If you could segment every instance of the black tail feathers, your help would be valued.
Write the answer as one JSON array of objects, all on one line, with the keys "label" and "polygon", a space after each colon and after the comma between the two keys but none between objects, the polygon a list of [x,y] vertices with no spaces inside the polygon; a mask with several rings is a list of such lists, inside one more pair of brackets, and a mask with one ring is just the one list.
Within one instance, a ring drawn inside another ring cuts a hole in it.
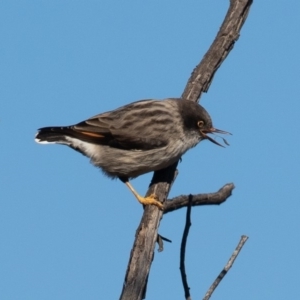
[{"label": "black tail feathers", "polygon": [[39,143],[66,143],[66,136],[72,136],[72,134],[73,130],[68,128],[69,127],[46,127],[38,129],[38,133],[36,134],[35,141]]}]

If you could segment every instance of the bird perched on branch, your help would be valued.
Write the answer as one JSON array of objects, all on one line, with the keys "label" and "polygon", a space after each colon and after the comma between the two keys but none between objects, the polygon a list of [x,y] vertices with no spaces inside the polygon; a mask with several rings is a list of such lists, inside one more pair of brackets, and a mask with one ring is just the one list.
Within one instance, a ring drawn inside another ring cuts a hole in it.
[{"label": "bird perched on branch", "polygon": [[171,98],[160,101],[156,100],[142,100],[126,105],[115,110],[99,114],[75,125],[63,127],[48,127],[40,128],[35,138],[36,142],[43,144],[52,143],[66,145],[88,157],[95,166],[100,168],[106,175],[112,178],[118,178],[128,186],[139,202],[145,205],[154,204],[163,210],[163,206],[153,194],[148,197],[143,197],[138,194],[129,182],[129,179],[134,178],[146,173],[159,170],[168,167],[181,158],[186,151],[195,146],[202,140],[207,139],[216,144],[222,146],[207,134],[212,133],[228,134],[227,132],[213,128],[211,117],[203,107],[194,102],[181,99]]}]

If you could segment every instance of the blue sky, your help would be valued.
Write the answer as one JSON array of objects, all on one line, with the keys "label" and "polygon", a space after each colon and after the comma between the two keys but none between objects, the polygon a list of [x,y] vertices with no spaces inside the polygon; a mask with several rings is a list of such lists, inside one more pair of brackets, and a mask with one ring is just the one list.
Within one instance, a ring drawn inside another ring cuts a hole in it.
[{"label": "blue sky", "polygon": [[[37,145],[33,140],[37,128],[52,125],[70,125],[97,114],[139,99],[175,97],[180,96],[191,72],[212,42],[227,10],[228,1],[215,0],[211,1],[53,1],[0,1],[0,123],[1,145],[0,168],[0,299],[115,299],[119,297],[136,228],[142,214],[142,208],[122,183],[107,179],[82,156],[67,147]],[[210,113],[216,127],[234,133],[228,140],[231,146],[223,149],[208,142],[203,142],[184,156],[171,195],[217,191],[225,183],[234,182],[236,189],[226,203],[217,207],[199,207],[192,210],[192,225],[187,247],[186,269],[193,299],[201,299],[214,279],[224,266],[242,235],[248,235],[249,239],[234,265],[214,294],[212,299],[299,299],[299,255],[300,203],[298,193],[300,178],[299,131],[300,3],[295,0],[288,3],[281,1],[255,1],[240,37],[233,50],[218,71],[208,93],[202,96],[201,103]],[[159,232],[172,240],[172,244],[165,244],[164,252],[156,253],[148,284],[147,299],[184,299],[179,270],[179,249],[185,217],[185,209],[164,216]],[[147,174],[133,181],[134,187],[142,194],[146,192],[151,176]]]}]

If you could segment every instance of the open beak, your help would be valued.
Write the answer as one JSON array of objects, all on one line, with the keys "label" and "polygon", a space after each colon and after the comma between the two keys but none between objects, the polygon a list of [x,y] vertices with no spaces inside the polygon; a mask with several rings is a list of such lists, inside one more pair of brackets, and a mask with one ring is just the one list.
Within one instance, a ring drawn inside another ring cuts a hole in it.
[{"label": "open beak", "polygon": [[[214,134],[215,133],[223,134],[227,134],[231,135],[231,133],[221,130],[217,129],[212,127],[213,128],[207,129],[205,129],[200,131],[203,137],[203,138],[207,139],[213,143],[222,147],[224,147],[224,146],[216,141],[216,140],[206,134],[210,133]],[[225,144],[229,145],[227,141],[223,138],[222,138]]]}]

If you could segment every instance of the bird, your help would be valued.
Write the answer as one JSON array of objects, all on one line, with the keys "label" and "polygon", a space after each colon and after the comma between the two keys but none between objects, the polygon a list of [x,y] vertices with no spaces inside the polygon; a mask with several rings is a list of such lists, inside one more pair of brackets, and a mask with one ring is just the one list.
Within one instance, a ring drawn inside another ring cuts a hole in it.
[{"label": "bird", "polygon": [[[209,114],[202,106],[195,102],[180,98],[168,98],[163,100],[149,99],[137,101],[107,112],[101,113],[77,124],[69,126],[43,127],[39,129],[35,137],[35,141],[42,144],[59,144],[66,145],[88,157],[93,165],[101,169],[109,178],[118,178],[126,185],[141,204],[146,205],[154,205],[163,211],[163,205],[155,194],[145,197],[138,194],[129,181],[130,180],[146,173],[163,169],[178,161],[186,151],[197,145],[201,141],[206,139],[220,146],[225,147],[207,134],[213,133],[231,134],[225,131],[214,128]],[[224,138],[223,141],[228,144]]]}]

